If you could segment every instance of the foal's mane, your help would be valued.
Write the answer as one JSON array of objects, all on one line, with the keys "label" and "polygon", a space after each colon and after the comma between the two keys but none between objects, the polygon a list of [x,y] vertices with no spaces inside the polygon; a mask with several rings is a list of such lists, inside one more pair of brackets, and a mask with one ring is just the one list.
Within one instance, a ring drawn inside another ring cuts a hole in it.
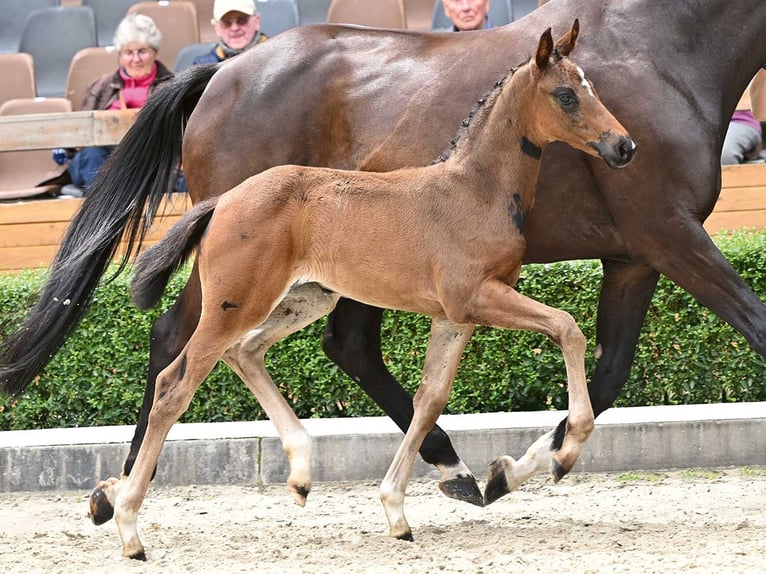
[{"label": "foal's mane", "polygon": [[467,135],[472,122],[481,121],[475,118],[484,118],[494,106],[507,80],[513,76],[515,72],[525,64],[529,62],[529,58],[525,62],[510,69],[504,76],[497,80],[492,88],[479,98],[470,111],[467,117],[463,119],[456,135],[450,142],[450,146],[441,153],[431,164],[436,164],[444,162],[452,156],[459,144]]}]

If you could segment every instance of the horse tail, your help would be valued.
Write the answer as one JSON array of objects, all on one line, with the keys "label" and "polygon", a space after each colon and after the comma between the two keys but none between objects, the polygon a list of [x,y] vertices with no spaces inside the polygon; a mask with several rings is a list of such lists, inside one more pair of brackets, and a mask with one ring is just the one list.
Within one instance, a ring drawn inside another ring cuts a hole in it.
[{"label": "horse tail", "polygon": [[0,344],[0,391],[15,395],[23,392],[36,375],[41,372],[82,318],[100,281],[124,239],[124,253],[111,280],[122,271],[132,255],[139,250],[147,231],[151,225],[163,196],[173,191],[177,169],[180,165],[183,134],[188,118],[216,70],[214,66],[192,68],[164,84],[153,93],[137,115],[135,122],[112,153],[96,178],[88,195],[70,225],[52,264],[38,300],[22,319],[9,321],[1,332],[8,334]]},{"label": "horse tail", "polygon": [[213,214],[219,198],[215,197],[199,203],[182,216],[182,218],[171,227],[165,237],[141,254],[134,263],[130,290],[132,300],[137,307],[143,309],[151,308],[159,302],[171,277],[188,259],[199,244]]}]

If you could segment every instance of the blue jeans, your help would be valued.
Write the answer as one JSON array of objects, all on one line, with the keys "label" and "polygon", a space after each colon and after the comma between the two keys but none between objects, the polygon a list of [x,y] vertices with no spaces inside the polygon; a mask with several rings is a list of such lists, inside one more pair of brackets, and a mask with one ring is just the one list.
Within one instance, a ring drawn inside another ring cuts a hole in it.
[{"label": "blue jeans", "polygon": [[102,166],[111,152],[111,148],[105,147],[88,147],[83,149],[74,155],[68,168],[68,171],[73,184],[83,189],[86,196],[90,186]]}]

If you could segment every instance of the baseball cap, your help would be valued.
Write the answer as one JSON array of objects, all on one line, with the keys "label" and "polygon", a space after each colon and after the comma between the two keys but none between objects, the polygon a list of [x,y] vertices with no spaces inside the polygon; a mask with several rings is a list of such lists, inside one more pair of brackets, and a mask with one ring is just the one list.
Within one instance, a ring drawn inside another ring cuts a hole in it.
[{"label": "baseball cap", "polygon": [[256,12],[253,0],[214,0],[213,16],[215,20],[220,20],[227,12],[236,11],[252,16]]}]

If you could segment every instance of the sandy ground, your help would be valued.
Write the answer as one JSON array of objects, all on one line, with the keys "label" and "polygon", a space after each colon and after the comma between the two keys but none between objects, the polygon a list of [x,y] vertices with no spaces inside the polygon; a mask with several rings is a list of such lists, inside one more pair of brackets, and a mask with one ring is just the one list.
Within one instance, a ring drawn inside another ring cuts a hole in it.
[{"label": "sandy ground", "polygon": [[763,573],[766,568],[766,468],[646,474],[572,474],[557,485],[541,477],[484,509],[444,498],[431,480],[412,481],[404,508],[415,535],[414,543],[390,539],[375,483],[316,483],[305,508],[297,507],[282,486],[205,486],[151,489],[139,520],[139,531],[147,551],[147,563],[122,558],[114,521],[97,528],[86,519],[88,492],[0,494],[0,572],[26,573],[154,573],[303,572],[312,573],[478,573],[482,572],[589,573]]}]

